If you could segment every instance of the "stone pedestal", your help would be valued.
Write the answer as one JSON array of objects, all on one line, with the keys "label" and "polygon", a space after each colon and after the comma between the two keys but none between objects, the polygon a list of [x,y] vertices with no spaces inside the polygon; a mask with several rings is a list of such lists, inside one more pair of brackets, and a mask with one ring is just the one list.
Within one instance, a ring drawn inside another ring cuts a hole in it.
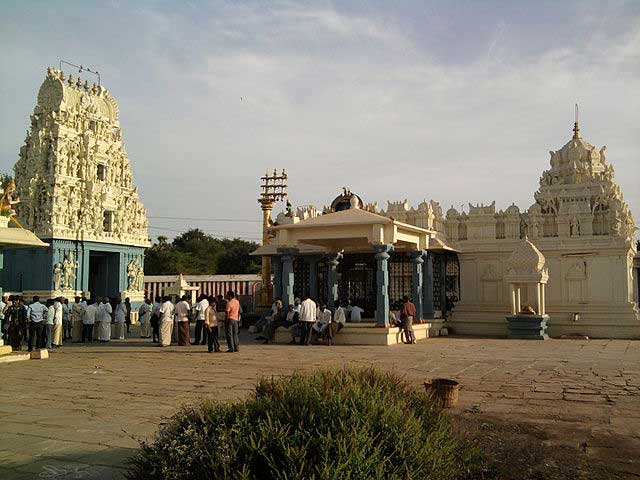
[{"label": "stone pedestal", "polygon": [[547,334],[547,322],[550,316],[546,315],[533,315],[518,314],[506,316],[508,323],[508,339],[520,339],[545,340],[549,338]]}]

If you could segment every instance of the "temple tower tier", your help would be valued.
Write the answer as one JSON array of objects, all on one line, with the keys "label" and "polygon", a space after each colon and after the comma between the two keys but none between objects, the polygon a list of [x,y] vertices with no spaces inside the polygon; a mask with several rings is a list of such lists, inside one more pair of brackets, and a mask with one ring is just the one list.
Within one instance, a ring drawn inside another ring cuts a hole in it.
[{"label": "temple tower tier", "polygon": [[47,297],[63,295],[68,297],[83,294],[94,296],[129,296],[134,303],[143,299],[144,249],[150,245],[146,211],[133,184],[130,162],[125,152],[119,120],[118,104],[105,87],[93,85],[50,67],[39,91],[29,130],[14,168],[17,192],[22,201],[17,210],[18,221],[50,245],[47,249],[7,251],[4,280],[8,290]]}]

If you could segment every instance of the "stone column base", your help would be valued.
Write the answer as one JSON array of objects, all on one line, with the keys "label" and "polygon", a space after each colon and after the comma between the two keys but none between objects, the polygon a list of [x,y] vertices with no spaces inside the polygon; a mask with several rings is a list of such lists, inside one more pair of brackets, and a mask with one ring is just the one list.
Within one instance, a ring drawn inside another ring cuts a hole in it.
[{"label": "stone column base", "polygon": [[518,314],[516,315],[510,315],[506,317],[508,324],[508,333],[507,338],[512,339],[521,339],[544,340],[549,339],[547,332],[547,322],[550,316],[546,315],[530,315]]}]

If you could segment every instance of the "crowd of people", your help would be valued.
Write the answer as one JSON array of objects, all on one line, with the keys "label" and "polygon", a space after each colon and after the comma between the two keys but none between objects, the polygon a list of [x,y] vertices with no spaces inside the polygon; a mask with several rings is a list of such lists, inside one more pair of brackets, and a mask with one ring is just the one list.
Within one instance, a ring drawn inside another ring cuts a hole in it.
[{"label": "crowd of people", "polygon": [[[281,299],[276,299],[272,305],[270,314],[265,316],[256,326],[256,330],[262,330],[262,334],[255,338],[262,341],[266,344],[273,340],[277,328],[284,327],[288,329],[292,337],[290,344],[307,345],[321,341],[331,345],[335,337],[347,322],[354,323],[361,323],[364,310],[360,307],[349,303],[344,307],[340,301],[336,301],[333,313],[324,302],[317,303],[307,294],[302,302],[300,298],[295,298],[294,303],[289,305],[285,308]],[[398,315],[390,311],[390,324],[399,327],[403,336],[403,343],[412,344],[417,343],[413,329],[413,320],[416,314],[416,307],[410,300],[408,296],[404,296]]]},{"label": "crowd of people", "polygon": [[[107,298],[88,299],[76,296],[72,305],[67,299],[59,297],[42,302],[38,296],[34,296],[30,304],[26,304],[21,296],[13,295],[0,301],[0,315],[3,341],[17,351],[26,346],[28,350],[60,348],[66,339],[76,343],[108,342],[114,339],[124,340],[130,332],[132,306],[129,299]],[[234,292],[229,290],[226,296],[201,295],[192,306],[188,294],[174,302],[170,296],[156,297],[154,303],[147,297],[137,311],[141,338],[150,339],[159,346],[166,347],[174,343],[180,346],[206,345],[209,352],[220,352],[220,329],[224,329],[228,353],[239,352],[239,331],[242,308]],[[331,345],[335,337],[347,322],[359,323],[365,310],[358,306],[336,302],[333,312],[323,302],[317,303],[308,295],[302,300],[298,298],[285,308],[281,299],[276,299],[269,313],[256,324],[255,331],[262,333],[256,338],[267,343],[273,341],[277,327],[286,327],[291,335],[291,344],[309,345],[321,341]],[[391,313],[390,323],[401,328],[404,343],[416,343],[412,325],[417,308],[406,296],[398,315]],[[190,331],[190,322],[195,322],[195,335],[192,343]]]}]

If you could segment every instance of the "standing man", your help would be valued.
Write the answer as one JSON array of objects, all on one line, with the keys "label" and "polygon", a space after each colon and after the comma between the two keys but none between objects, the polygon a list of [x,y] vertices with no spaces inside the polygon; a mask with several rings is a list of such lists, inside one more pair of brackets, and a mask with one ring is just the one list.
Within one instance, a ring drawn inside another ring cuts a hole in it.
[{"label": "standing man", "polygon": [[218,321],[220,327],[222,325],[226,340],[226,312],[227,302],[222,295],[218,295],[216,302],[216,308],[218,315]]},{"label": "standing man", "polygon": [[175,312],[178,328],[178,346],[190,346],[190,337],[189,320],[190,306],[188,302],[190,296],[186,295],[183,295],[180,301],[175,305]]},{"label": "standing man", "polygon": [[160,311],[162,304],[162,298],[156,295],[154,303],[151,310],[151,317],[150,321],[152,329],[152,341],[160,343],[160,318],[161,316]]},{"label": "standing man", "polygon": [[44,321],[44,331],[43,335],[45,344],[45,349],[46,347],[49,351],[52,347],[52,331],[54,323],[55,312],[54,301],[53,299],[48,299],[46,304],[47,310],[47,315]]},{"label": "standing man", "polygon": [[115,331],[114,336],[121,340],[125,340],[125,325],[127,313],[126,300],[124,304],[120,298],[117,301],[114,314]]},{"label": "standing man", "polygon": [[239,352],[239,325],[240,303],[235,297],[235,293],[232,291],[228,291],[227,295],[226,316],[226,337],[228,348],[227,353]]},{"label": "standing man", "polygon": [[138,316],[140,327],[140,338],[150,338],[150,323],[152,307],[151,305],[151,301],[149,298],[145,298],[144,303],[140,307],[138,311]]},{"label": "standing man", "polygon": [[81,297],[76,296],[74,300],[75,303],[71,307],[72,338],[73,343],[79,343],[82,337],[83,323],[82,323],[85,307],[84,303],[81,302]]},{"label": "standing man", "polygon": [[98,311],[98,307],[93,299],[90,299],[87,306],[82,309],[82,323],[83,327],[81,340],[84,344],[85,340],[92,344],[93,338],[93,333],[97,315]]},{"label": "standing man", "polygon": [[58,348],[62,346],[63,338],[63,307],[62,309],[63,302],[62,298],[59,297],[53,300],[54,316],[52,330],[52,339],[51,341],[53,348]]},{"label": "standing man", "polygon": [[111,320],[113,309],[109,301],[108,297],[103,298],[103,303],[96,307],[97,311],[96,321],[101,323],[99,324],[98,339],[102,342],[109,342],[111,338]]},{"label": "standing man", "polygon": [[160,316],[160,343],[162,347],[170,346],[172,337],[174,314],[175,307],[171,301],[171,296],[164,296],[162,305],[159,310]]},{"label": "standing man", "polygon": [[[204,328],[206,317],[206,311],[209,306],[209,302],[206,295],[202,294],[199,298],[195,308],[196,313],[195,334],[194,344],[196,345],[200,344],[203,345],[207,344],[207,337],[209,330]],[[201,344],[200,341],[201,337],[202,339]]]},{"label": "standing man", "polygon": [[71,311],[69,304],[68,299],[64,298],[62,303],[63,329],[63,340],[72,339]]},{"label": "standing man", "polygon": [[33,296],[33,303],[28,308],[29,332],[28,350],[32,351],[35,344],[35,348],[44,348],[44,321],[47,315],[47,309],[40,301],[38,296]]},{"label": "standing man", "polygon": [[305,294],[305,300],[301,303],[299,316],[299,320],[301,328],[300,345],[309,345],[311,335],[312,325],[316,322],[317,310],[317,304],[310,298],[309,294]]},{"label": "standing man", "polygon": [[[126,309],[126,314],[125,318],[126,326],[126,333],[128,334],[130,333],[131,321],[131,305],[130,300],[127,296],[124,301],[124,305]],[[123,334],[123,338],[124,340],[124,336]]]},{"label": "standing man", "polygon": [[208,352],[220,352],[220,346],[218,338],[219,334],[218,323],[218,313],[216,307],[215,297],[211,296],[208,299],[208,306],[205,312],[205,317],[204,324],[207,331]]},{"label": "standing man", "polygon": [[405,336],[405,344],[413,344],[417,343],[415,337],[412,324],[416,313],[416,308],[414,304],[410,301],[408,296],[403,296],[403,305],[402,309],[400,313],[400,319],[402,323]]},{"label": "standing man", "polygon": [[5,310],[5,320],[8,324],[8,342],[9,340],[13,351],[20,351],[22,347],[23,336],[22,335],[24,328],[23,326],[27,323],[26,311],[20,301],[18,295],[10,297],[11,304]]}]

